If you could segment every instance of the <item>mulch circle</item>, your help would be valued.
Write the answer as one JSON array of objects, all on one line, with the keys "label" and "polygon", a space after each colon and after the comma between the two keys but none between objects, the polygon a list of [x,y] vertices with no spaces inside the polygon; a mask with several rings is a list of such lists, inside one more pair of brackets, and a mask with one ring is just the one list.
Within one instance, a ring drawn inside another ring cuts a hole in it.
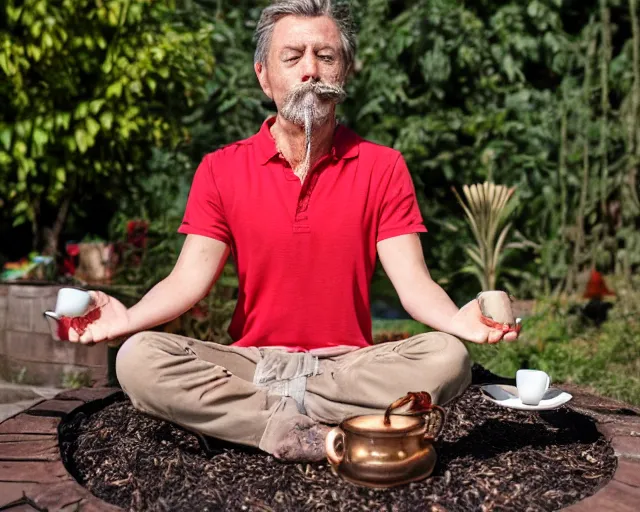
[{"label": "mulch circle", "polygon": [[[59,442],[66,467],[77,480],[99,498],[129,510],[162,511],[222,510],[226,511],[369,510],[411,511],[422,510],[468,511],[473,510],[557,510],[592,495],[612,478],[617,464],[613,449],[597,430],[592,419],[565,407],[552,411],[533,413],[504,409],[482,398],[475,384],[462,397],[446,405],[447,423],[437,446],[439,460],[434,474],[426,480],[391,489],[375,490],[352,485],[335,476],[326,463],[285,464],[262,452],[244,447],[220,443],[211,455],[206,455],[194,435],[172,424],[150,417],[135,410],[123,394],[117,395],[112,403],[96,411],[81,408],[61,425]],[[475,368],[475,381],[484,376],[482,368]]]}]

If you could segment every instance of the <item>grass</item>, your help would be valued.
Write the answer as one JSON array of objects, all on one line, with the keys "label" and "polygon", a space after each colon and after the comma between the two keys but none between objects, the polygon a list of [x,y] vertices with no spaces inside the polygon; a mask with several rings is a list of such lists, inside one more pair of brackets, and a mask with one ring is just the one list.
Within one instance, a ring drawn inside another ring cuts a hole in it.
[{"label": "grass", "polygon": [[407,333],[411,336],[425,332],[429,329],[426,326],[414,320],[391,320],[373,319],[373,331],[374,335],[386,332],[401,333]]},{"label": "grass", "polygon": [[[523,320],[523,329],[518,342],[487,345],[467,344],[472,359],[498,375],[513,377],[519,368],[533,368],[547,371],[555,384],[572,383],[588,387],[594,392],[640,406],[640,294],[630,294],[620,293],[609,313],[609,320],[598,328],[576,314],[570,312],[571,306],[570,302],[552,301],[539,301],[533,316]],[[407,332],[411,335],[427,331],[426,327],[415,321],[374,321],[374,333],[385,332]]]}]

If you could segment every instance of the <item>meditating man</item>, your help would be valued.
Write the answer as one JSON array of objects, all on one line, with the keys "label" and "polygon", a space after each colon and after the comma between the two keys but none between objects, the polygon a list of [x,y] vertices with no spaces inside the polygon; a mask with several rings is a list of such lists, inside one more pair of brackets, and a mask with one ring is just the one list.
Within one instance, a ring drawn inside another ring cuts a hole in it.
[{"label": "meditating man", "polygon": [[[410,391],[428,391],[436,403],[444,404],[464,391],[471,379],[468,352],[459,338],[482,344],[515,339],[518,333],[486,327],[475,299],[459,310],[427,270],[418,233],[426,232],[407,165],[398,151],[369,142],[336,122],[335,106],[345,98],[344,85],[354,61],[355,38],[348,8],[335,6],[331,0],[283,0],[264,9],[256,31],[255,73],[265,94],[275,102],[277,115],[265,121],[257,134],[206,155],[196,171],[180,230],[187,237],[173,271],[130,309],[105,294],[92,292],[95,303],[102,306],[101,316],[80,335],[71,329],[69,341],[85,343],[108,340],[131,335],[117,354],[117,377],[136,408],[204,435],[257,447],[283,460],[318,460],[324,457],[324,438],[331,425],[356,414],[382,413],[389,404]],[[239,296],[229,331],[235,343],[229,347],[159,332],[144,331],[182,315],[208,293],[231,254],[239,277]],[[410,316],[438,331],[373,346],[369,292],[377,256]]]}]

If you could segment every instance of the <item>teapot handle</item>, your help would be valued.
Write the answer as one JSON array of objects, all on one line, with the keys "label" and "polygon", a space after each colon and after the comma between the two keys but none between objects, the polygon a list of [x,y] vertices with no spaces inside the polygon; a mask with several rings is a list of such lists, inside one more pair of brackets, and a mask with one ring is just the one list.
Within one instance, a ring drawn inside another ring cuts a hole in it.
[{"label": "teapot handle", "polygon": [[[446,412],[441,406],[433,405],[431,410],[425,416],[426,429],[424,439],[432,441],[436,439],[440,434],[444,426],[445,421],[446,417]],[[434,417],[437,417],[436,423],[434,428]]]},{"label": "teapot handle", "polygon": [[[345,451],[344,446],[345,436],[343,431],[338,427],[334,427],[328,434],[325,441],[325,447],[327,455],[328,460],[334,465],[339,465],[343,460]],[[338,454],[335,449],[335,442],[339,435],[342,440],[342,449],[340,454]]]},{"label": "teapot handle", "polygon": [[389,405],[384,414],[384,424],[389,427],[390,423],[390,416],[392,411],[407,404],[411,403],[409,411],[413,414],[421,414],[432,410],[433,406],[430,393],[423,391],[418,392],[410,392]]}]

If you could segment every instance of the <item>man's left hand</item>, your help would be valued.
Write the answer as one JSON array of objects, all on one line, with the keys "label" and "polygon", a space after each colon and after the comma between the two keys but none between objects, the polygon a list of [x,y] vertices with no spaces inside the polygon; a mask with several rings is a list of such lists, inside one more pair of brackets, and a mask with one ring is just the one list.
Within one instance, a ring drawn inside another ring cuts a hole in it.
[{"label": "man's left hand", "polygon": [[488,326],[482,321],[483,317],[478,300],[474,299],[461,308],[451,319],[453,327],[451,333],[463,339],[471,342],[483,344],[484,343],[494,344],[503,341],[514,341],[519,337],[519,332],[515,328],[509,329],[492,328]]}]

